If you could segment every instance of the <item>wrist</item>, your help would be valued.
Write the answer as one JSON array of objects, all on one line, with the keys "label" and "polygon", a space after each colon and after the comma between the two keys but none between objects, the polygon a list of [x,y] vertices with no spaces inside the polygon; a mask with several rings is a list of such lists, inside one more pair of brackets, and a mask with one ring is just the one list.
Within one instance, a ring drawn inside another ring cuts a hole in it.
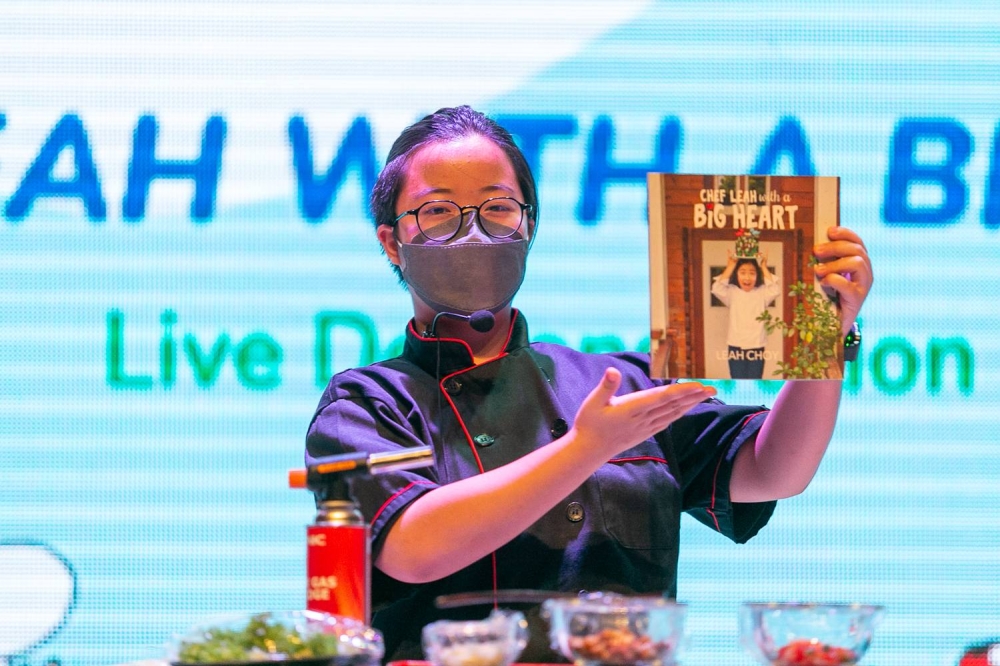
[{"label": "wrist", "polygon": [[574,465],[582,469],[590,469],[591,473],[599,468],[611,458],[615,456],[618,451],[614,444],[615,438],[603,437],[594,433],[588,428],[580,429],[572,426],[569,431],[561,438],[557,440],[552,444],[562,444],[570,453],[574,461]]}]

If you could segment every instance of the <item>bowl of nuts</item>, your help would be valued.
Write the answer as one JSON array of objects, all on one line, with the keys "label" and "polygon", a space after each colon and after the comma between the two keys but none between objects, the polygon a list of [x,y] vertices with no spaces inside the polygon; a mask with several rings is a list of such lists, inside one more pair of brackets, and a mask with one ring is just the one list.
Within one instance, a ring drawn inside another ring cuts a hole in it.
[{"label": "bowl of nuts", "polygon": [[739,613],[739,628],[740,640],[744,648],[761,663],[771,666],[854,666],[864,656],[872,641],[875,628],[883,615],[883,607],[862,604],[810,603],[742,603]]},{"label": "bowl of nuts", "polygon": [[543,604],[543,614],[549,619],[552,648],[579,666],[611,665],[616,666],[670,666],[675,663],[684,634],[685,605],[659,596],[623,596],[599,593],[586,596],[548,599]]}]

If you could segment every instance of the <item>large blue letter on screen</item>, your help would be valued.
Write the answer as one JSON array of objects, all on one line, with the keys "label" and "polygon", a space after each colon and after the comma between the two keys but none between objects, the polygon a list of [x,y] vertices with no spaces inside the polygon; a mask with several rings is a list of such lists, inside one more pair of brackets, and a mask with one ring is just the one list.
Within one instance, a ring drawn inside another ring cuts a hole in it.
[{"label": "large blue letter on screen", "polygon": [[657,137],[655,155],[650,163],[613,163],[611,157],[614,141],[614,128],[611,120],[603,115],[596,119],[591,132],[578,215],[583,224],[595,224],[602,207],[605,185],[610,181],[629,181],[645,184],[647,171],[671,173],[676,170],[680,140],[680,122],[674,117],[664,119]]},{"label": "large blue letter on screen", "polygon": [[[35,160],[26,173],[20,185],[5,207],[5,215],[12,220],[19,220],[26,216],[37,197],[78,197],[82,200],[88,217],[94,221],[104,220],[106,216],[106,204],[102,194],[98,175],[86,131],[79,116],[70,114],[62,117],[50,134]],[[61,154],[67,148],[72,148],[75,172],[72,178],[61,180],[54,179],[52,173]]]},{"label": "large blue letter on screen", "polygon": [[801,175],[808,176],[815,175],[815,169],[811,158],[807,140],[800,124],[796,118],[782,118],[775,130],[762,148],[754,165],[750,170],[749,174],[774,174],[782,156],[787,154],[790,158],[792,169],[791,175]]},{"label": "large blue letter on screen", "polygon": [[[951,119],[907,119],[899,122],[892,137],[884,207],[884,218],[887,223],[920,224],[944,224],[953,222],[963,213],[968,201],[967,187],[958,172],[972,153],[972,137],[965,127]],[[933,186],[939,193],[940,202],[935,205],[912,205],[910,199],[911,185]],[[920,144],[944,146],[945,152],[943,159],[929,162],[917,161]]]},{"label": "large blue letter on screen", "polygon": [[151,182],[156,178],[193,179],[195,186],[190,213],[193,220],[201,221],[209,219],[213,213],[216,193],[220,175],[223,145],[226,129],[225,120],[219,116],[212,116],[207,122],[202,135],[200,156],[192,160],[162,160],[155,157],[158,127],[155,117],[147,115],[139,118],[134,135],[132,158],[129,168],[127,186],[123,202],[123,217],[129,221],[139,220],[144,216]]},{"label": "large blue letter on screen", "polygon": [[324,176],[317,178],[314,169],[313,153],[308,127],[301,116],[293,116],[289,122],[288,129],[298,186],[300,211],[306,221],[317,222],[328,216],[333,202],[334,195],[344,180],[351,165],[358,164],[363,191],[366,195],[374,186],[376,175],[376,167],[371,129],[365,117],[357,117],[348,130]]},{"label": "large blue letter on screen", "polygon": [[985,201],[983,213],[983,224],[990,229],[1000,227],[1000,123],[998,123],[994,131],[989,171],[986,183]]},{"label": "large blue letter on screen", "polygon": [[537,182],[540,177],[541,153],[544,138],[550,136],[574,136],[577,131],[576,119],[572,116],[556,115],[552,116],[540,115],[501,115],[494,118],[498,123],[519,139],[518,143],[528,165]]}]

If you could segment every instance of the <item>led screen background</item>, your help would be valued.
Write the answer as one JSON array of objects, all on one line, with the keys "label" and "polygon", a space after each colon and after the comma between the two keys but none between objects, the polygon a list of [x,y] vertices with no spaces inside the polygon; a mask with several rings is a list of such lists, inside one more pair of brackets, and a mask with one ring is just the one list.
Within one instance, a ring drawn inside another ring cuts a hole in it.
[{"label": "led screen background", "polygon": [[[838,428],[823,466],[807,493],[781,503],[769,526],[747,545],[734,546],[693,521],[684,521],[679,597],[690,604],[688,664],[748,664],[736,641],[736,608],[742,600],[860,601],[886,605],[869,664],[953,664],[968,644],[1000,636],[1000,510],[997,391],[1000,193],[1000,12],[995,5],[910,2],[811,4],[735,2],[507,3],[491,8],[461,3],[3,2],[0,27],[0,646],[13,664],[106,664],[160,656],[168,636],[214,614],[304,606],[304,525],[313,517],[310,497],[285,488],[285,470],[301,464],[305,430],[328,373],[395,353],[410,306],[381,255],[365,210],[365,191],[397,132],[437,107],[468,102],[505,122],[533,160],[542,198],[539,233],[517,304],[526,314],[532,336],[595,351],[644,348],[648,332],[644,172],[651,169],[692,173],[811,173],[841,176],[842,222],[864,236],[876,266],[876,286],[865,308],[863,357],[848,376]],[[770,405],[777,388],[770,383],[719,386],[725,400]]]}]

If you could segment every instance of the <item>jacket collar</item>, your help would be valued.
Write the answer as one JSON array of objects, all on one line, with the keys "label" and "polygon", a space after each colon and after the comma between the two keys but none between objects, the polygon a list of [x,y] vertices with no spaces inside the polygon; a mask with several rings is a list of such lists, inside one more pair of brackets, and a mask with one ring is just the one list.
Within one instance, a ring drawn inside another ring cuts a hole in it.
[{"label": "jacket collar", "polygon": [[[416,329],[416,322],[411,319],[407,327],[402,357],[418,366],[430,375],[440,378],[458,371],[468,369],[475,365],[472,350],[463,339],[426,337]],[[511,324],[506,342],[501,356],[529,345],[527,322],[517,309],[512,310]],[[438,357],[440,353],[440,364],[438,367]]]}]

